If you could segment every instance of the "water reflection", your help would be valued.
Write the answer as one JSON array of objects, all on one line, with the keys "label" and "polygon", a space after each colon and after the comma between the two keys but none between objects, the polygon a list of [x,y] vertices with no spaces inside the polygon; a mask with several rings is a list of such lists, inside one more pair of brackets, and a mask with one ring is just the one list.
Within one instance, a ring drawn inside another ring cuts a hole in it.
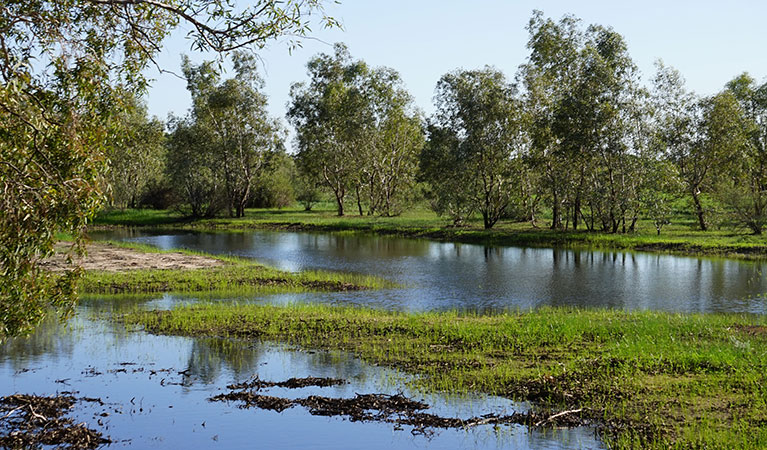
[{"label": "water reflection", "polygon": [[682,257],[660,254],[604,251],[503,247],[494,247],[375,236],[273,232],[154,234],[146,231],[121,230],[107,233],[93,234],[94,238],[123,239],[151,244],[163,248],[183,248],[255,258],[285,270],[328,269],[381,275],[405,285],[405,289],[360,293],[298,295],[275,297],[275,301],[299,301],[342,302],[401,310],[468,309],[482,311],[505,309],[528,309],[546,305],[702,312],[740,312],[764,314],[767,310],[764,294],[767,290],[767,264],[723,259]]},{"label": "water reflection", "polygon": [[[92,299],[80,305],[77,315],[68,326],[52,321],[46,322],[30,337],[10,341],[0,346],[0,396],[19,392],[49,395],[64,391],[73,391],[79,396],[102,398],[105,404],[85,403],[74,412],[75,419],[93,425],[98,421],[104,422],[102,429],[117,442],[109,447],[158,448],[319,448],[323,449],[358,448],[378,449],[427,447],[452,449],[469,448],[603,448],[590,429],[559,430],[542,433],[521,427],[479,427],[469,430],[443,430],[429,439],[411,435],[408,429],[397,431],[389,424],[350,422],[342,419],[312,416],[300,407],[279,413],[254,409],[239,409],[236,405],[208,401],[228,384],[247,380],[256,375],[265,380],[281,381],[291,377],[331,377],[349,380],[349,384],[332,388],[274,389],[266,394],[293,398],[320,395],[335,397],[351,397],[358,393],[403,393],[414,398],[425,398],[422,394],[408,388],[407,377],[394,371],[371,366],[340,352],[296,352],[281,346],[258,342],[222,339],[194,339],[182,337],[149,335],[142,332],[125,332],[120,325],[99,319],[108,311],[120,311],[127,307],[151,307],[158,302],[185,302],[193,299],[167,296],[153,299],[130,299],[127,303],[117,299]],[[528,407],[502,398],[481,396],[450,396],[431,394],[424,399],[433,406],[431,413],[466,418],[486,413],[508,413]]]}]

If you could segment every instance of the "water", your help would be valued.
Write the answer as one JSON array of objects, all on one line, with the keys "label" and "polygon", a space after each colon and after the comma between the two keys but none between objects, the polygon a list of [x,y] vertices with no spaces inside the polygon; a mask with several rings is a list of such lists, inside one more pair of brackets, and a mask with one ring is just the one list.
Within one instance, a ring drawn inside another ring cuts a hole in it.
[{"label": "water", "polygon": [[686,257],[658,254],[609,251],[495,247],[376,236],[275,232],[209,233],[153,233],[122,230],[94,235],[98,239],[119,239],[150,244],[163,248],[185,248],[220,254],[228,254],[254,258],[285,270],[326,269],[379,275],[402,284],[404,288],[371,292],[287,295],[272,301],[315,301],[359,304],[407,311],[458,309],[482,311],[504,309],[529,309],[546,305],[696,312],[729,312],[764,314],[767,310],[767,264],[723,259]]},{"label": "water", "polygon": [[102,431],[116,441],[110,448],[227,448],[311,449],[472,448],[517,448],[524,449],[603,448],[590,429],[531,431],[521,426],[482,426],[467,430],[438,430],[430,437],[412,435],[408,426],[396,431],[391,424],[351,422],[342,418],[313,416],[299,406],[280,413],[256,409],[239,409],[235,403],[208,402],[209,398],[227,390],[225,385],[248,380],[255,375],[265,380],[279,381],[304,376],[345,378],[350,384],[329,388],[271,389],[264,394],[292,398],[320,395],[331,397],[352,397],[357,393],[402,393],[431,404],[429,412],[451,417],[467,418],[487,413],[508,414],[528,407],[498,397],[427,395],[408,389],[405,376],[395,371],[371,366],[343,353],[301,352],[277,345],[221,339],[197,339],[128,332],[121,326],[103,319],[104,314],[138,306],[152,308],[191,299],[165,296],[148,300],[114,300],[92,299],[79,306],[77,316],[64,327],[53,320],[47,322],[31,337],[11,341],[0,347],[0,396],[18,393],[46,395],[75,391],[75,397],[98,397],[105,403],[79,403],[75,411],[76,420]]},{"label": "water", "polygon": [[[160,336],[127,331],[107,318],[130,308],[162,309],[195,299],[162,294],[154,298],[88,299],[79,304],[76,317],[65,326],[51,319],[28,338],[11,340],[0,347],[0,395],[23,393],[46,395],[74,391],[78,397],[99,397],[106,403],[79,403],[74,416],[116,440],[112,447],[149,448],[372,448],[519,448],[524,449],[605,448],[590,429],[532,431],[520,426],[482,426],[467,430],[442,430],[430,437],[412,435],[408,427],[397,431],[391,424],[350,422],[344,419],[313,416],[299,406],[279,413],[206,400],[224,391],[225,385],[246,380],[257,374],[261,379],[276,381],[305,376],[344,378],[351,384],[331,388],[273,389],[264,394],[294,398],[315,394],[331,397],[351,397],[356,393],[403,393],[432,405],[431,413],[464,418],[490,413],[503,414],[526,410],[528,405],[488,396],[461,397],[418,393],[408,388],[407,377],[397,371],[373,367],[343,353],[305,352],[276,345],[243,341]],[[403,288],[349,293],[310,293],[236,299],[272,303],[303,301],[354,304],[413,311],[422,310],[466,309],[482,311],[512,308],[526,309],[546,305],[668,310],[672,311],[765,313],[767,285],[766,264],[636,253],[490,247],[371,236],[260,232],[236,233],[153,233],[122,230],[92,235],[97,239],[119,239],[151,244],[163,248],[181,247],[215,253],[252,257],[285,270],[326,269],[376,274],[401,284]]]}]

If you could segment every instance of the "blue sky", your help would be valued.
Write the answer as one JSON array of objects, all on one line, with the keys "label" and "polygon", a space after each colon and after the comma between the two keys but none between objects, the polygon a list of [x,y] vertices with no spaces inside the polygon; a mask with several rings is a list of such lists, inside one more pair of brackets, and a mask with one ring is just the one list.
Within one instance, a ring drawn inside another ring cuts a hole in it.
[{"label": "blue sky", "polygon": [[[427,114],[431,113],[435,85],[442,75],[458,68],[472,69],[491,64],[512,77],[528,55],[526,25],[534,9],[542,10],[546,16],[558,19],[567,13],[581,18],[584,26],[594,23],[612,27],[626,38],[630,53],[646,81],[652,77],[656,58],[676,68],[685,76],[689,88],[702,95],[713,94],[737,74],[747,71],[761,83],[767,76],[767,60],[764,47],[767,42],[767,2],[754,0],[708,1],[669,0],[663,1],[590,1],[462,0],[345,0],[339,5],[329,5],[328,13],[344,22],[344,30],[316,30],[313,34],[318,40],[305,40],[303,48],[289,54],[284,43],[273,43],[261,53],[265,92],[269,97],[271,114],[284,119],[290,84],[307,79],[305,65],[312,56],[320,52],[330,53],[334,42],[346,42],[353,56],[375,66],[387,66],[398,70],[419,107]],[[147,98],[150,113],[165,119],[168,113],[183,115],[191,104],[183,79],[151,69],[146,74],[155,80]],[[170,38],[158,61],[163,68],[180,73],[180,53],[187,53],[197,62],[205,58],[192,53],[181,31]]]}]

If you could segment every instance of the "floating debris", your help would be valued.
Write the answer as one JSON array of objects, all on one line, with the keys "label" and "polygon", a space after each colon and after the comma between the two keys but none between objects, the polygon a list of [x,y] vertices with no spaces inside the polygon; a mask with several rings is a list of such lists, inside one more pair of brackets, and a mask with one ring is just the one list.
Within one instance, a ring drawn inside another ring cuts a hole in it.
[{"label": "floating debris", "polygon": [[[0,448],[28,448],[46,445],[67,449],[92,449],[113,442],[97,431],[89,428],[85,423],[74,424],[73,419],[64,417],[65,412],[70,411],[78,399],[70,395],[63,395],[48,397],[21,394],[17,394],[0,398]],[[95,399],[86,399],[87,402]]]},{"label": "floating debris", "polygon": [[309,387],[326,387],[342,385],[349,382],[345,380],[336,378],[321,378],[315,377],[291,378],[282,382],[273,382],[259,379],[257,376],[251,381],[228,385],[227,388],[232,390],[247,389],[256,389],[256,390],[273,387],[278,387],[294,389]]},{"label": "floating debris", "polygon": [[398,428],[403,425],[412,426],[412,434],[432,435],[434,429],[469,428],[484,425],[518,424],[532,427],[551,426],[575,427],[587,424],[588,420],[582,409],[563,411],[536,411],[518,412],[508,415],[501,415],[493,413],[465,419],[453,417],[444,417],[423,412],[431,407],[426,403],[408,398],[401,393],[392,395],[382,394],[357,394],[351,398],[336,398],[312,395],[304,398],[292,399],[259,394],[259,390],[272,387],[286,387],[293,388],[311,386],[326,386],[346,384],[347,380],[328,378],[294,378],[281,382],[274,382],[262,380],[257,377],[250,381],[226,386],[232,391],[212,397],[209,401],[224,401],[241,402],[240,408],[257,408],[279,412],[297,406],[303,406],[311,415],[343,417],[353,422],[358,421],[392,423]]}]

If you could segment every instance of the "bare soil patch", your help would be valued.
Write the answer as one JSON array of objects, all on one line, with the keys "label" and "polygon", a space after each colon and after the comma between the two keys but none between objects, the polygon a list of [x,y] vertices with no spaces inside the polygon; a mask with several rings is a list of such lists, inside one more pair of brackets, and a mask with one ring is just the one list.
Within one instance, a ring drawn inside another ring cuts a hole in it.
[{"label": "bare soil patch", "polygon": [[[158,269],[177,270],[198,269],[222,266],[227,264],[223,261],[203,256],[186,254],[181,252],[159,253],[146,252],[117,246],[109,244],[94,244],[87,245],[87,256],[80,258],[75,258],[75,262],[88,271],[97,271],[118,272],[143,269]],[[53,271],[62,271],[72,267],[66,261],[65,247],[61,246],[55,255],[43,262],[43,267]]]}]

